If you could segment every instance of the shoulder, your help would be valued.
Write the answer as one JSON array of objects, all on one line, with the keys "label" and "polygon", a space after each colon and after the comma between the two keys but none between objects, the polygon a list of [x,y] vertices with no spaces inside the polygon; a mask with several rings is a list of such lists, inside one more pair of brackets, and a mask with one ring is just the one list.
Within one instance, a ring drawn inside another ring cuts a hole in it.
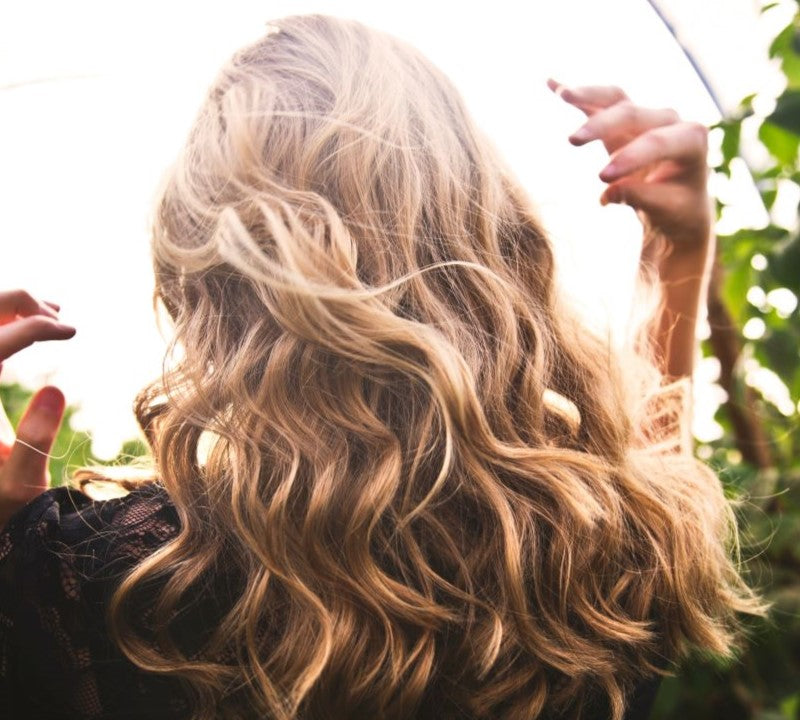
[{"label": "shoulder", "polygon": [[164,489],[155,483],[148,483],[137,488],[125,496],[108,500],[96,501],[76,489],[61,487],[45,492],[18,512],[0,534],[0,570],[11,559],[42,561],[41,554],[68,555],[72,552],[105,549],[105,553],[95,554],[94,561],[110,560],[127,552],[133,555],[132,560],[139,559],[175,535],[179,527],[177,514]]},{"label": "shoulder", "polygon": [[80,491],[64,487],[49,490],[30,503],[14,516],[0,535],[0,613],[27,596],[57,602],[60,595],[66,601],[88,583],[107,583],[123,574],[135,564],[176,535],[179,529],[177,514],[164,489],[153,483],[135,489],[126,496],[97,502]]},{"label": "shoulder", "polygon": [[[0,706],[37,708],[29,717],[81,717],[95,717],[88,708],[123,708],[152,697],[142,690],[136,669],[129,665],[109,640],[104,612],[119,581],[129,569],[177,534],[179,525],[176,512],[164,489],[153,484],[139,487],[124,497],[96,502],[80,491],[61,487],[44,493],[15,515],[0,535]],[[112,717],[130,717],[121,711]]]}]

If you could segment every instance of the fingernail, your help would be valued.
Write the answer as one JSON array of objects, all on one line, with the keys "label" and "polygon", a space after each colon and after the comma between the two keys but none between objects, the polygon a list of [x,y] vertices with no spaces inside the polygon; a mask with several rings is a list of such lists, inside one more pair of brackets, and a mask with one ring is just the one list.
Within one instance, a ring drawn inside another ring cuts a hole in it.
[{"label": "fingernail", "polygon": [[63,323],[57,323],[56,326],[58,329],[71,337],[77,332],[75,327],[67,325]]},{"label": "fingernail", "polygon": [[563,98],[566,89],[564,85],[555,80],[551,78],[552,79],[548,79],[547,84],[551,91],[553,91],[557,95]]},{"label": "fingernail", "polygon": [[599,174],[600,179],[607,182],[616,178],[620,175],[620,168],[616,164],[612,162],[607,165]]},{"label": "fingernail", "polygon": [[585,127],[581,127],[572,134],[569,138],[570,141],[574,143],[581,143],[585,142],[593,138],[591,131]]},{"label": "fingernail", "polygon": [[51,414],[60,416],[63,413],[65,405],[65,399],[62,393],[58,388],[52,387],[45,387],[37,393],[32,406],[37,410],[47,412]]}]

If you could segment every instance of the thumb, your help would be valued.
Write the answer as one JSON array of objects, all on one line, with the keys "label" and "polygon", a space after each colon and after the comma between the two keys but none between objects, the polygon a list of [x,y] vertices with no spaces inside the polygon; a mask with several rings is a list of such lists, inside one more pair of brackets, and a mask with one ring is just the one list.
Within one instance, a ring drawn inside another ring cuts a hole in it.
[{"label": "thumb", "polygon": [[57,435],[65,409],[65,398],[58,388],[48,386],[36,393],[27,408],[17,428],[17,437],[6,462],[3,466],[0,478],[0,520],[5,521],[18,509],[47,489],[48,483],[48,474],[47,470],[50,450]]}]

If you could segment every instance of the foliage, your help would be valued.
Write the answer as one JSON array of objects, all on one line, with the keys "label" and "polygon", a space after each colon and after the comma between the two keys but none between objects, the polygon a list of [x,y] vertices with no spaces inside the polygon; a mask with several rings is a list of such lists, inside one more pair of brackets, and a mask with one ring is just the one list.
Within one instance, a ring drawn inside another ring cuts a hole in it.
[{"label": "foliage", "polygon": [[[738,662],[726,664],[698,657],[683,667],[679,676],[664,681],[652,719],[796,720],[800,718],[800,426],[798,411],[800,391],[800,317],[796,304],[800,291],[800,233],[797,222],[790,229],[777,224],[775,209],[779,196],[794,198],[800,189],[800,11],[777,37],[769,50],[786,75],[786,87],[769,116],[759,118],[753,111],[753,96],[745,99],[737,113],[718,124],[723,134],[722,161],[715,171],[730,176],[732,162],[745,148],[747,125],[758,126],[757,137],[770,159],[764,166],[750,169],[772,222],[761,228],[747,228],[720,238],[719,263],[722,270],[721,296],[734,324],[745,330],[730,386],[725,388],[730,401],[722,405],[716,418],[725,431],[722,439],[699,449],[717,467],[729,493],[741,500],[740,513],[744,532],[743,557],[750,557],[748,572],[773,605],[769,619],[749,623],[749,634]],[[744,437],[731,421],[732,405],[745,403],[765,439],[769,462],[757,467],[742,461]]]}]

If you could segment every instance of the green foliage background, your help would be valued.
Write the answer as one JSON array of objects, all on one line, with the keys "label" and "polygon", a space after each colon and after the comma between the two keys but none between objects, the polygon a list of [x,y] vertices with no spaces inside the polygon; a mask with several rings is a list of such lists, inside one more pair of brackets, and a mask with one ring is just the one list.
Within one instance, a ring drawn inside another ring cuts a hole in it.
[{"label": "green foliage background", "polygon": [[[772,222],[763,228],[742,230],[720,239],[719,261],[724,270],[723,299],[735,324],[741,329],[752,317],[763,320],[767,329],[760,338],[745,341],[731,388],[725,388],[733,402],[749,403],[767,438],[771,457],[770,467],[756,468],[743,461],[731,423],[728,404],[721,407],[717,417],[726,432],[719,441],[700,449],[718,470],[729,493],[741,499],[741,520],[745,532],[743,554],[750,557],[748,572],[774,606],[768,619],[752,622],[749,636],[738,662],[726,664],[712,658],[695,658],[662,684],[651,720],[800,720],[800,433],[797,408],[800,395],[800,318],[797,308],[787,316],[765,302],[757,305],[747,300],[748,289],[756,287],[768,292],[783,287],[800,297],[800,233],[797,225],[787,229]],[[761,119],[754,114],[751,97],[745,99],[736,114],[721,121],[723,158],[716,171],[730,176],[732,160],[740,155],[743,123],[758,123],[758,138],[771,160],[763,167],[751,169],[767,210],[772,210],[780,185],[800,184],[800,8],[791,23],[776,37],[770,54],[780,62],[788,84],[770,115]],[[52,453],[51,469],[54,485],[62,484],[72,469],[99,463],[91,452],[91,436],[71,429],[69,421],[75,410],[70,408]],[[775,372],[787,387],[796,410],[788,417],[760,395],[746,396],[746,360],[753,360]],[[0,386],[0,399],[16,425],[31,393],[18,385]],[[115,462],[122,465],[147,452],[141,440],[126,442]]]},{"label": "green foliage background", "polygon": [[[742,230],[720,239],[719,261],[723,270],[722,298],[734,323],[741,329],[752,318],[761,318],[766,328],[761,338],[745,340],[728,393],[731,401],[748,404],[763,433],[771,460],[768,467],[757,468],[743,462],[731,421],[729,403],[722,406],[716,418],[725,430],[724,437],[704,450],[719,471],[728,491],[742,500],[741,517],[744,534],[743,556],[750,556],[749,573],[774,606],[768,619],[751,624],[751,633],[739,662],[726,666],[708,659],[689,662],[678,676],[664,681],[651,720],[678,718],[686,720],[800,720],[800,433],[797,402],[800,398],[800,317],[797,308],[787,316],[768,304],[748,301],[748,289],[755,287],[768,292],[783,287],[800,297],[800,235],[797,224],[788,229],[773,222],[762,228]],[[774,41],[769,54],[780,63],[788,84],[768,117],[755,116],[752,96],[744,100],[737,114],[721,121],[723,159],[716,171],[729,175],[733,158],[740,156],[743,124],[758,125],[757,137],[770,159],[763,166],[751,169],[766,208],[771,212],[781,185],[783,193],[800,184],[800,10]],[[795,410],[787,416],[756,392],[747,397],[747,367],[753,368],[753,360],[776,373],[787,387]]]}]

